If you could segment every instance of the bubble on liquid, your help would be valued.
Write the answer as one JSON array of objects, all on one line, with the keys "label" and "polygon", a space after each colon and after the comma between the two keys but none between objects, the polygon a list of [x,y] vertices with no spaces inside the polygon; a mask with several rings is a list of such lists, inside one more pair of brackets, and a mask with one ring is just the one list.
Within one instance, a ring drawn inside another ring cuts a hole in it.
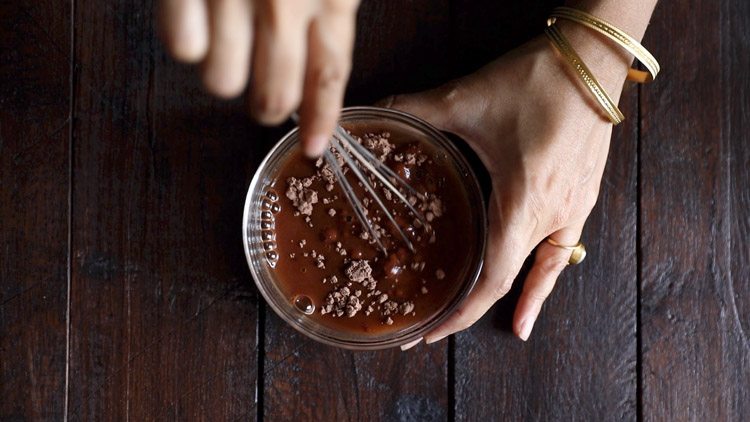
[{"label": "bubble on liquid", "polygon": [[307,296],[303,295],[299,295],[294,298],[294,306],[300,311],[307,315],[313,314],[315,310],[315,306],[311,298]]},{"label": "bubble on liquid", "polygon": [[273,203],[271,207],[271,212],[275,214],[279,213],[281,210],[281,205],[277,203]]},{"label": "bubble on liquid", "polygon": [[263,230],[261,234],[261,237],[263,241],[269,241],[274,240],[275,234],[272,230]]},{"label": "bubble on liquid", "polygon": [[274,222],[272,221],[262,221],[261,224],[261,228],[264,230],[270,230],[274,229]]},{"label": "bubble on liquid", "polygon": [[279,197],[277,193],[275,191],[271,190],[267,190],[265,194],[266,197],[270,200],[274,202],[278,201]]},{"label": "bubble on liquid", "polygon": [[264,220],[273,220],[273,216],[271,212],[269,211],[262,211],[261,214],[261,219]]},{"label": "bubble on liquid", "polygon": [[269,251],[267,251],[265,255],[269,265],[273,268],[274,268],[279,258],[277,251],[273,250]]},{"label": "bubble on liquid", "polygon": [[276,243],[272,241],[267,241],[269,242],[263,242],[263,246],[266,251],[275,251],[276,247]]},{"label": "bubble on liquid", "polygon": [[261,201],[261,208],[265,210],[270,210],[272,206],[272,202],[269,200],[265,198]]}]

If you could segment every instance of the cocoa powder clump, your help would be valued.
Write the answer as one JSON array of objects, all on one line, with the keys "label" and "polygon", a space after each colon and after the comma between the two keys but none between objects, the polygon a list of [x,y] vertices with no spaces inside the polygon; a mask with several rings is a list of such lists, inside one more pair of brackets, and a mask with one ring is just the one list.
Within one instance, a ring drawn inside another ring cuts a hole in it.
[{"label": "cocoa powder clump", "polygon": [[385,161],[393,150],[396,147],[387,140],[391,136],[387,131],[380,134],[365,134],[363,141],[364,146],[375,154],[380,161]]},{"label": "cocoa powder clump", "polygon": [[372,269],[367,260],[356,260],[351,262],[350,266],[346,270],[346,274],[349,279],[353,282],[361,283],[368,280],[372,278]]},{"label": "cocoa powder clump", "polygon": [[383,305],[382,313],[384,316],[388,316],[396,313],[399,307],[398,303],[392,300],[387,300]]},{"label": "cocoa powder clump", "polygon": [[409,301],[403,303],[399,306],[399,310],[402,314],[403,315],[407,315],[412,312],[414,311],[415,306],[413,302]]},{"label": "cocoa powder clump", "polygon": [[359,298],[350,291],[349,287],[344,286],[334,290],[327,295],[325,299],[324,304],[321,308],[321,315],[330,314],[335,317],[341,317],[345,315],[350,318],[355,316],[362,308],[362,304]]},{"label": "cocoa powder clump", "polygon": [[318,193],[314,190],[310,188],[315,178],[311,177],[300,179],[291,176],[287,181],[288,187],[286,193],[287,198],[291,200],[293,205],[300,214],[308,216],[312,214],[313,207],[318,201]]}]

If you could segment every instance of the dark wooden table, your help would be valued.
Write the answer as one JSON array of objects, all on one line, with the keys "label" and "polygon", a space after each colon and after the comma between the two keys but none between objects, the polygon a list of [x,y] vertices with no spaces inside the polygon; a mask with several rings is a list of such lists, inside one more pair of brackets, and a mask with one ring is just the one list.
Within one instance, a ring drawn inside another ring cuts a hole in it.
[{"label": "dark wooden table", "polygon": [[[239,236],[243,199],[252,174],[269,147],[288,128],[266,129],[251,124],[242,101],[220,102],[203,93],[194,69],[171,62],[156,37],[152,1],[22,0],[0,3],[0,420],[411,420],[750,420],[750,68],[750,2],[743,0],[661,2],[644,41],[664,67],[657,82],[646,87],[628,86],[620,103],[629,120],[616,129],[600,199],[584,233],[591,255],[583,265],[566,270],[527,344],[513,338],[508,329],[515,296],[511,294],[471,329],[445,341],[405,353],[395,350],[357,354],[315,344],[285,325],[264,305],[249,275]],[[421,90],[469,72],[539,32],[552,2],[454,0],[363,0],[348,104],[367,104],[391,93]]]}]

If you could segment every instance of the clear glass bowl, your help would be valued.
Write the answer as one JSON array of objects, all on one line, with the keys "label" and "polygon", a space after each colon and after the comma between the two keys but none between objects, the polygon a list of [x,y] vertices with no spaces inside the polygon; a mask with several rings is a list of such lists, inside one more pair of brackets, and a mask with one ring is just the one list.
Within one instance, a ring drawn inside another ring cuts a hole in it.
[{"label": "clear glass bowl", "polygon": [[242,230],[244,248],[250,270],[260,292],[273,310],[284,320],[294,328],[313,339],[329,345],[356,350],[373,350],[399,346],[418,339],[445,320],[466,297],[474,287],[482,268],[487,232],[486,205],[476,176],[465,158],[447,137],[428,123],[409,114],[394,110],[372,107],[352,107],[343,109],[340,124],[345,127],[350,123],[356,123],[358,127],[372,125],[373,131],[394,130],[405,131],[416,138],[427,142],[439,153],[443,153],[448,162],[452,163],[458,176],[463,179],[469,201],[472,205],[470,221],[455,222],[465,227],[464,232],[473,234],[477,240],[469,258],[461,285],[451,299],[431,315],[427,315],[417,323],[397,331],[379,335],[354,333],[331,329],[309,317],[286,297],[277,286],[273,265],[278,258],[274,239],[268,230],[273,230],[273,194],[268,194],[269,190],[274,190],[279,196],[284,189],[274,188],[280,168],[294,149],[299,147],[299,133],[297,128],[293,129],[274,146],[260,165],[251,182],[245,202]]}]

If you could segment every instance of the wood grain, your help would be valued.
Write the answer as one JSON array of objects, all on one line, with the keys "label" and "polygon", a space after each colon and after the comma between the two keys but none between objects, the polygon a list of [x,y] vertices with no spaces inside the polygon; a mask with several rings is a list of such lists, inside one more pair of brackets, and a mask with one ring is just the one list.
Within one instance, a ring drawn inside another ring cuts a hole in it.
[{"label": "wood grain", "polygon": [[332,420],[341,421],[414,420],[446,420],[448,413],[447,360],[447,348],[443,346],[431,347],[420,345],[407,352],[393,350],[370,352],[352,352],[320,345],[293,330],[272,313],[266,324],[266,358],[264,374],[264,418],[271,420]]},{"label": "wood grain", "polygon": [[730,314],[727,318],[732,319],[731,352],[734,356],[741,356],[742,367],[735,373],[730,373],[730,380],[736,387],[732,389],[731,407],[738,419],[750,419],[750,405],[747,399],[750,395],[750,343],[750,123],[747,118],[750,107],[750,15],[750,4],[743,2],[724,1],[721,15],[728,18],[728,24],[722,31],[722,67],[723,115],[722,128],[724,141],[730,150],[729,168],[730,232],[729,246],[730,276],[726,285],[728,289]]},{"label": "wood grain", "polygon": [[456,62],[453,57],[453,41],[451,37],[450,14],[451,8],[449,0],[417,0],[406,3],[396,0],[362,1],[359,11],[357,26],[357,39],[353,54],[353,68],[347,90],[346,105],[369,105],[389,95],[420,91],[434,87],[453,77]]},{"label": "wood grain", "polygon": [[[748,196],[747,171],[747,126],[748,76],[748,9],[745,1],[721,1],[659,5],[646,41],[666,65],[658,83],[643,91],[642,104],[643,116],[641,165],[642,181],[641,221],[642,268],[643,412],[647,420],[744,420],[750,416],[750,346],[746,331],[749,324],[747,262],[747,208],[742,208]],[[690,27],[703,30],[686,31]]]},{"label": "wood grain", "polygon": [[66,329],[68,233],[68,207],[70,112],[70,7],[69,3],[50,1],[19,1],[0,3],[0,240],[0,396],[0,420],[62,420],[65,408]]},{"label": "wood grain", "polygon": [[193,70],[173,64],[162,51],[152,26],[152,3],[78,1],[76,5],[76,72],[73,192],[70,379],[69,416],[73,419],[225,420],[240,417],[255,407],[257,297],[244,261],[240,240],[241,213],[247,181],[265,146],[257,142],[259,130],[251,125],[241,103],[218,103],[202,92]]},{"label": "wood grain", "polygon": [[450,42],[452,53],[449,62],[455,77],[463,76],[474,71],[508,51],[512,50],[524,42],[540,34],[545,26],[548,13],[554,6],[560,5],[563,1],[549,0],[531,2],[515,0],[502,2],[462,0],[451,0],[451,31]]},{"label": "wood grain", "polygon": [[[269,311],[265,326],[264,399],[264,417],[270,420],[445,420],[449,413],[447,374],[448,361],[447,344],[430,347],[420,346],[406,353],[396,350],[373,352],[353,352],[333,349],[308,341]],[[444,81],[451,68],[444,65],[449,58],[444,49],[449,40],[448,3],[430,0],[409,2],[391,1],[363,2],[359,14],[358,37],[348,99],[350,105],[365,104],[393,93],[414,91],[434,86]]]},{"label": "wood grain", "polygon": [[[450,340],[410,351],[348,352],[319,345],[296,333],[266,308],[251,281],[238,236],[246,187],[265,152],[289,128],[263,129],[250,123],[242,100],[221,103],[202,91],[196,70],[167,58],[155,34],[153,1],[21,1],[0,3],[0,407],[0,420],[293,420],[750,420],[750,221],[750,4],[741,0],[660,3],[644,41],[663,65],[659,80],[639,90],[627,87],[620,104],[629,119],[616,130],[599,202],[583,234],[591,255],[582,266],[567,269],[543,310],[530,341],[524,344],[509,334],[510,320],[520,284],[474,327]],[[362,1],[348,105],[368,104],[390,94],[423,90],[470,72],[539,32],[548,10],[560,1],[504,2],[456,0]]]}]

